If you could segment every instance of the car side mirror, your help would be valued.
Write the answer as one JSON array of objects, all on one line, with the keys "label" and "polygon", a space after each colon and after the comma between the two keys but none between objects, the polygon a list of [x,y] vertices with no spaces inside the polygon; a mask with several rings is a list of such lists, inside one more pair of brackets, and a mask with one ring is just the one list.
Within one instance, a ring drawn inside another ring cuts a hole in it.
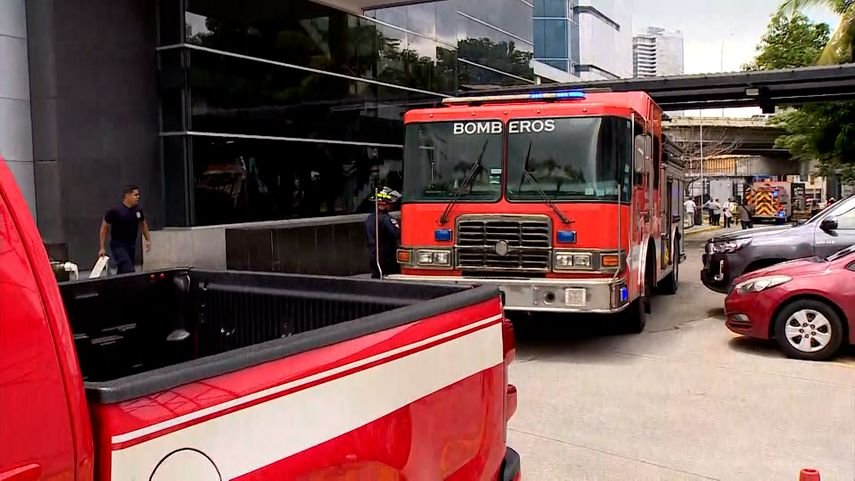
[{"label": "car side mirror", "polygon": [[827,232],[836,230],[838,227],[838,223],[837,219],[833,217],[829,217],[821,221],[820,227],[822,230]]}]

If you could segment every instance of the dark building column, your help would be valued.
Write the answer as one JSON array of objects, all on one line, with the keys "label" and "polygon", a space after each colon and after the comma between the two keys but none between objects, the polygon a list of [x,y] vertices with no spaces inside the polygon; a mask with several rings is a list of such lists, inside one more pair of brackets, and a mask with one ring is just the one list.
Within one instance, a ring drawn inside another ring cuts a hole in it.
[{"label": "dark building column", "polygon": [[57,92],[54,49],[55,39],[53,0],[29,0],[27,4],[27,31],[31,33],[28,40],[32,127],[33,131],[34,178],[36,187],[37,222],[42,237],[48,247],[50,255],[55,258],[66,257],[66,239],[63,221],[62,190],[60,180],[60,169],[57,152],[57,121],[56,100]]},{"label": "dark building column", "polygon": [[40,213],[39,226],[46,240],[66,244],[70,259],[84,266],[93,264],[97,255],[97,233],[104,210],[119,203],[123,184],[140,185],[149,224],[155,229],[163,225],[163,185],[159,148],[158,95],[156,83],[156,11],[154,2],[143,0],[28,0],[29,61],[33,116],[36,195]]}]

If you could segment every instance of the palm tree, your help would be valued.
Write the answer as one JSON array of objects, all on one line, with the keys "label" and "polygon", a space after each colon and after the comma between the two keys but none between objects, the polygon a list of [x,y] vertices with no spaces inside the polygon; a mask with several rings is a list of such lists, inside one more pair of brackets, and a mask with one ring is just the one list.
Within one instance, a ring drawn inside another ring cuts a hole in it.
[{"label": "palm tree", "polygon": [[813,6],[822,6],[834,11],[841,17],[840,22],[837,28],[823,50],[817,63],[819,65],[828,65],[846,63],[855,60],[853,56],[855,52],[855,0],[784,0],[779,9],[780,13],[789,14]]}]

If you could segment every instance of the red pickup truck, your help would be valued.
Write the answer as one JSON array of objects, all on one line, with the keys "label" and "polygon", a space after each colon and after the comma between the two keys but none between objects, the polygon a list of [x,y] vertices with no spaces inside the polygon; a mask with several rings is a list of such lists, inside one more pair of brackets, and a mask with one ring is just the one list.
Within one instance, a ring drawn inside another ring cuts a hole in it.
[{"label": "red pickup truck", "polygon": [[230,480],[401,480],[520,480],[520,457],[506,445],[506,425],[516,408],[516,389],[508,383],[507,369],[515,354],[514,334],[503,316],[499,292],[492,288],[404,284],[357,279],[176,269],[57,284],[35,225],[5,162],[0,157],[0,481],[119,480],[187,481]]}]

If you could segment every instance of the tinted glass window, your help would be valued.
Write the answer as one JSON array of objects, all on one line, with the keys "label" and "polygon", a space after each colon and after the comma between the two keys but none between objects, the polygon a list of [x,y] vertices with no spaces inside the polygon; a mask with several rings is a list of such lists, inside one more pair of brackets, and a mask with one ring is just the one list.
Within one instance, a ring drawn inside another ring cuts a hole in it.
[{"label": "tinted glass window", "polygon": [[192,146],[193,174],[192,183],[196,224],[200,225],[335,215],[370,211],[373,205],[369,198],[375,187],[386,185],[401,190],[402,149],[314,143],[194,137]]},{"label": "tinted glass window", "polygon": [[403,137],[401,115],[407,107],[432,104],[438,97],[358,81],[203,52],[192,51],[191,89],[192,107],[192,129],[198,131],[215,132],[384,143],[400,145]]},{"label": "tinted glass window", "polygon": [[618,200],[618,187],[622,184],[621,199],[626,201],[629,197],[631,138],[630,120],[613,117],[590,118],[529,119],[515,119],[508,124],[508,164],[507,191],[509,200],[541,200],[540,189],[555,200]]},{"label": "tinted glass window", "polygon": [[476,200],[481,201],[498,200],[501,194],[502,162],[502,121],[420,123],[412,124],[406,128],[405,145],[404,201],[447,201],[459,192],[459,201]]},{"label": "tinted glass window", "polygon": [[534,0],[534,17],[567,17],[567,0]]},{"label": "tinted glass window", "polygon": [[855,230],[855,207],[849,210],[838,215],[837,219],[838,225],[838,230]]},{"label": "tinted glass window", "polygon": [[[211,0],[189,0],[185,17],[187,42],[209,48],[297,65],[359,78],[380,79],[394,84],[431,91],[447,87],[449,79],[438,79],[434,72],[437,68],[437,45],[431,12],[433,7],[426,5],[381,10],[373,12],[374,16],[400,28],[389,27],[365,18],[361,18],[312,2],[304,1],[271,2],[264,0],[248,0],[236,3]],[[411,22],[419,35],[409,34],[404,30]],[[425,19],[427,23],[416,25],[419,19]]]},{"label": "tinted glass window", "polygon": [[[485,1],[461,0],[454,0],[456,10],[468,16],[473,17],[486,24],[492,26],[491,30],[496,32],[500,29],[510,33],[515,36],[530,42],[532,41],[532,7],[519,0],[489,0]],[[468,22],[462,31],[466,32],[469,24]],[[492,38],[492,33],[488,35]]]},{"label": "tinted glass window", "polygon": [[[458,43],[458,57],[491,69],[525,79],[534,80],[534,75],[530,62],[534,56],[533,45],[512,37],[503,34],[471,20],[463,18],[461,25],[465,38],[461,38]],[[461,82],[465,81],[461,77]],[[466,80],[471,82],[471,78]]]},{"label": "tinted glass window", "polygon": [[535,50],[536,57],[541,58],[563,59],[568,57],[567,20],[544,19],[544,20],[534,20]]}]

